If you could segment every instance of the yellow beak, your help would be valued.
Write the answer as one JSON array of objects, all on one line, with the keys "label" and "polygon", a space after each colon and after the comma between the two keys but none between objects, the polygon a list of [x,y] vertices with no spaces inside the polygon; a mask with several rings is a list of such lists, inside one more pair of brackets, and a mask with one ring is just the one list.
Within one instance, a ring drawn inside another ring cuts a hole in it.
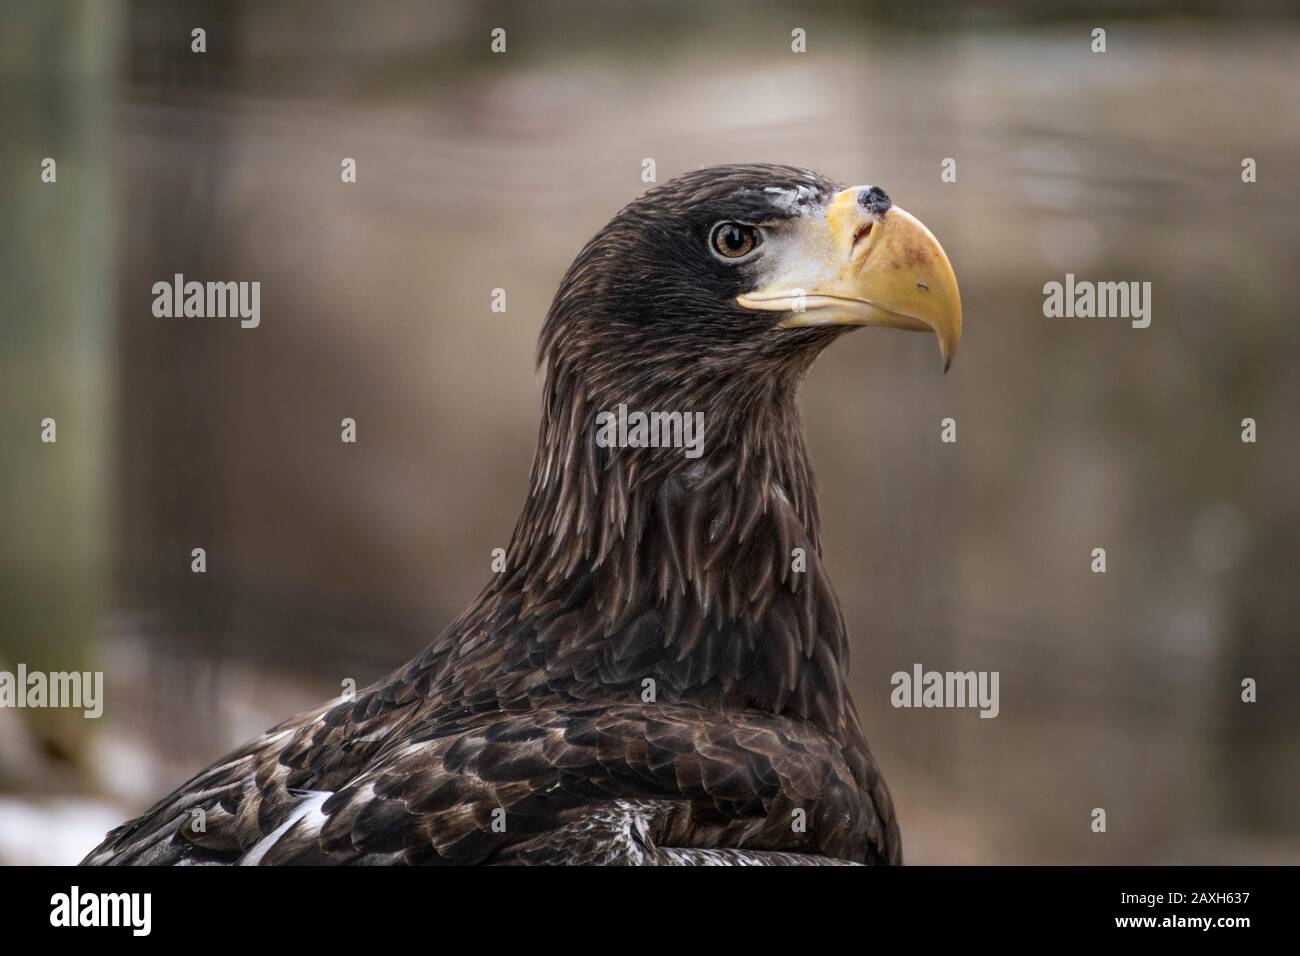
[{"label": "yellow beak", "polygon": [[883,212],[874,212],[858,204],[859,186],[839,192],[828,207],[824,224],[816,223],[817,235],[806,237],[802,252],[775,282],[763,289],[739,296],[737,302],[746,309],[790,313],[777,324],[781,329],[826,325],[874,325],[935,333],[946,372],[961,340],[962,312],[956,277],[946,254],[931,232],[907,211],[892,205]]}]

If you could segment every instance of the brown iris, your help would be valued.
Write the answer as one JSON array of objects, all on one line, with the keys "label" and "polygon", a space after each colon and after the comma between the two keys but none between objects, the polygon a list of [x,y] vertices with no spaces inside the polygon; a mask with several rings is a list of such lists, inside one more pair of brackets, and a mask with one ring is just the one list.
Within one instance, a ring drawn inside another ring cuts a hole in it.
[{"label": "brown iris", "polygon": [[716,252],[725,258],[739,258],[748,254],[760,244],[761,238],[759,231],[754,227],[733,222],[723,222],[714,227],[711,241]]}]

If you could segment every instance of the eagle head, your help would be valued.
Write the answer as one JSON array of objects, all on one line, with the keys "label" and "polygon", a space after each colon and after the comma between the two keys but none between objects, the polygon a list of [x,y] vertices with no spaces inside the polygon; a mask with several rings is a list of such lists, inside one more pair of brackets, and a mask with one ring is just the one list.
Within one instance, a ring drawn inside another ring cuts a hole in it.
[{"label": "eagle head", "polygon": [[552,368],[582,369],[581,379],[596,401],[702,398],[703,391],[742,404],[798,377],[827,343],[855,326],[883,326],[935,333],[946,371],[960,341],[962,317],[958,287],[948,256],[929,230],[876,186],[844,187],[815,172],[786,166],[754,164],[699,169],[651,190],[621,210],[583,249],[562,281],[542,334],[539,359]]}]

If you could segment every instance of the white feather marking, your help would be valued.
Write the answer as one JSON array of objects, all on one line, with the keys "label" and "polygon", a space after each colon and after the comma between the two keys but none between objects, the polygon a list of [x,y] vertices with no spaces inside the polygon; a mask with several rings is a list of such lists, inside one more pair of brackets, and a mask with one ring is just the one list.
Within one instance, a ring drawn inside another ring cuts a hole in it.
[{"label": "white feather marking", "polygon": [[287,819],[283,823],[257,843],[240,861],[240,865],[257,865],[265,855],[289,829],[302,820],[305,827],[317,833],[327,818],[319,809],[333,793],[327,792],[311,792],[305,796],[301,803],[294,807]]},{"label": "white feather marking", "polygon": [[764,187],[764,192],[772,197],[773,204],[791,213],[799,212],[801,208],[814,204],[819,197],[818,191],[806,185],[800,184],[791,189],[773,186]]}]

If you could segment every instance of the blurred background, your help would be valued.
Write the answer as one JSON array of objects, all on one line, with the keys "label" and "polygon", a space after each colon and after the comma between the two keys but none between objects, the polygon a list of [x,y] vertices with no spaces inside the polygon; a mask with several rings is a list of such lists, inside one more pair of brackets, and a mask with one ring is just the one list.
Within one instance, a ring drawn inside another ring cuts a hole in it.
[{"label": "blurred background", "polygon": [[[118,824],[230,748],[290,714],[377,678],[422,649],[487,583],[491,549],[509,542],[534,450],[540,383],[533,366],[536,334],[561,274],[586,239],[643,189],[642,159],[654,158],[659,182],[701,165],[768,160],[816,168],[846,183],[879,183],[943,241],[961,281],[967,331],[953,372],[943,377],[930,339],[873,329],[845,338],[822,357],[803,390],[807,430],[821,485],[827,559],[854,636],[852,679],[863,722],[896,801],[910,863],[1300,863],[1299,428],[1300,22],[1280,3],[1117,3],[443,2],[4,2],[0,36],[0,250],[0,670],[104,670],[105,716],[54,710],[0,710],[0,862],[74,862]],[[1001,714],[891,708],[889,676],[918,662],[931,669],[1000,671]],[[261,325],[153,318],[151,285],[180,272],[190,279],[261,281]],[[1043,285],[1070,272],[1082,279],[1151,281],[1153,324],[1042,317]],[[507,54],[489,53],[492,28],[507,29]],[[957,419],[957,444],[938,441],[942,418]],[[492,288],[508,289],[508,313],[490,311]],[[207,549],[207,574],[190,573],[192,548]],[[1094,806],[1107,809],[1107,834],[1089,831]],[[1258,703],[1240,702],[1244,677],[1259,681]],[[57,159],[57,184],[40,182],[42,158]],[[358,443],[340,442],[342,418],[357,420]],[[340,182],[342,158],[357,159],[357,183]],[[39,441],[43,418],[57,420],[57,444]],[[1258,161],[1258,183],[1241,182],[1242,158]],[[1258,443],[1241,442],[1242,418],[1258,421]],[[1094,547],[1107,549],[1107,574],[1089,570]],[[791,53],[792,29],[807,30],[807,53]],[[207,53],[190,52],[193,28],[205,28]],[[956,159],[957,182],[940,182],[940,162]],[[1107,30],[1107,53],[1090,52],[1095,27]]]}]

